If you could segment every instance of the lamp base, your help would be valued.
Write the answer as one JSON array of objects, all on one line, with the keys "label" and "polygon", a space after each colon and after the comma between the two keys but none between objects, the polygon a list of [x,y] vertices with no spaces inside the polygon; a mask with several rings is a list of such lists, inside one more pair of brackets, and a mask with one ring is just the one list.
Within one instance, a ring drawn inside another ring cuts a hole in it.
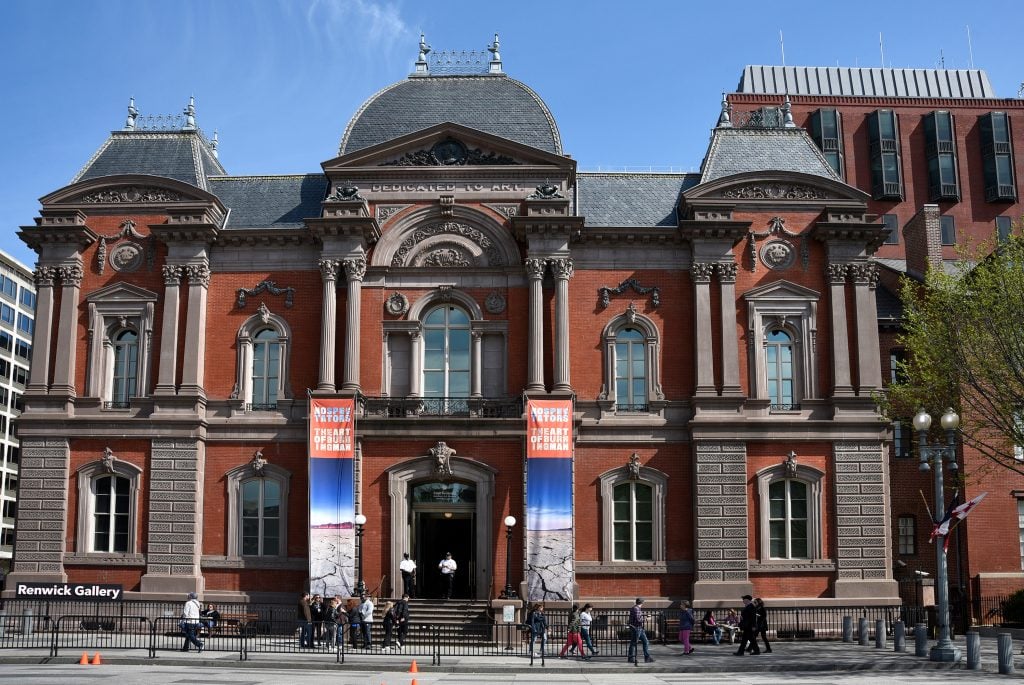
[{"label": "lamp base", "polygon": [[931,648],[929,656],[931,661],[953,663],[958,663],[961,659],[961,650],[951,644],[943,646],[936,644]]}]

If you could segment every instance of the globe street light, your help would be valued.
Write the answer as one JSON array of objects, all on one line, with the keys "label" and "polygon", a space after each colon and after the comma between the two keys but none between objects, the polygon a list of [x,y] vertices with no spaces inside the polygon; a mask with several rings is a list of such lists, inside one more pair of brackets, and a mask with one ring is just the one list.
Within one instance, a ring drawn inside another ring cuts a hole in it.
[{"label": "globe street light", "polygon": [[355,590],[355,594],[359,596],[366,593],[366,587],[363,578],[363,552],[362,539],[364,530],[363,529],[367,521],[366,516],[361,513],[356,515],[354,520],[355,526],[357,561],[357,582]]},{"label": "globe street light", "polygon": [[511,564],[513,528],[517,522],[514,516],[509,515],[503,520],[506,526],[507,540],[506,563],[506,580],[505,587],[500,596],[503,599],[517,599],[517,594],[511,584]]},{"label": "globe street light", "polygon": [[[959,416],[949,407],[941,418],[940,423],[946,434],[946,444],[927,444],[927,434],[932,422],[932,418],[922,407],[914,417],[913,424],[919,439],[920,468],[921,472],[934,471],[935,512],[936,525],[941,524],[946,509],[943,482],[943,461],[947,463],[952,474],[957,472],[955,437],[959,424]],[[961,651],[954,646],[950,638],[947,564],[945,548],[946,534],[935,535],[936,563],[936,597],[939,634],[937,643],[930,650],[930,660],[944,662],[960,662]]]}]

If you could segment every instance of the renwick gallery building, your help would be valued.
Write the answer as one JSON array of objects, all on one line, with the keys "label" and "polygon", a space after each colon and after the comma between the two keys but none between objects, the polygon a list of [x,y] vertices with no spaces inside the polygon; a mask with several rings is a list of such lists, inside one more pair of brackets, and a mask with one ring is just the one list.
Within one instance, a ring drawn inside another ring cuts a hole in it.
[{"label": "renwick gallery building", "polygon": [[[11,581],[120,582],[133,598],[164,598],[194,589],[215,600],[289,601],[311,582],[311,509],[308,442],[311,402],[352,401],[351,501],[362,516],[362,575],[371,591],[400,595],[402,553],[418,561],[417,595],[440,596],[437,562],[450,550],[459,565],[454,594],[479,599],[497,598],[508,576],[521,597],[635,598],[733,605],[747,592],[781,604],[898,604],[903,574],[934,567],[929,524],[917,491],[931,487],[909,456],[907,427],[881,418],[874,397],[888,381],[899,319],[897,280],[953,258],[955,242],[1005,229],[1018,215],[1022,102],[996,98],[981,71],[749,67],[724,103],[699,173],[583,173],[563,148],[559,127],[539,94],[504,73],[496,43],[481,63],[458,68],[423,49],[411,76],[370,96],[349,121],[336,154],[307,175],[230,176],[196,122],[192,104],[175,126],[160,126],[134,109],[70,182],[42,198],[40,216],[18,235],[39,254],[37,323],[20,430],[22,449],[19,509]],[[1006,474],[984,487],[991,493],[951,550],[951,581],[970,593],[996,594],[1024,585],[1016,540],[1019,484]],[[571,407],[566,545],[544,561],[530,535],[547,516],[531,497],[527,407],[544,402]],[[338,552],[343,577],[353,578],[356,555]],[[558,566],[559,584],[545,585],[546,563]]]}]

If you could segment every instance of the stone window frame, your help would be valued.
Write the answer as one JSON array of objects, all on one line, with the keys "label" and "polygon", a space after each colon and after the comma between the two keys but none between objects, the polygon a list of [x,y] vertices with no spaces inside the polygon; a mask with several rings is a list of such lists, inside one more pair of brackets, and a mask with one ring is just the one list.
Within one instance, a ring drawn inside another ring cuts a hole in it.
[{"label": "stone window frame", "polygon": [[155,293],[127,284],[116,284],[92,293],[85,298],[89,317],[87,356],[86,396],[99,398],[104,406],[111,402],[113,385],[113,337],[124,330],[134,330],[138,335],[138,359],[136,387],[133,397],[148,398],[151,378],[152,339],[155,305],[158,297]]},{"label": "stone window frame", "polygon": [[[770,565],[780,565],[827,561],[823,553],[823,518],[825,510],[823,503],[823,488],[825,473],[815,468],[799,463],[795,476],[787,474],[785,465],[779,464],[758,471],[755,475],[758,498],[758,521],[760,542],[758,547],[759,563]],[[771,556],[769,515],[770,511],[769,490],[771,484],[783,480],[794,480],[802,482],[807,486],[808,495],[807,512],[808,558],[776,558]]]},{"label": "stone window frame", "polygon": [[[630,310],[611,319],[603,330],[601,336],[604,361],[604,387],[598,399],[598,403],[605,415],[638,415],[659,414],[664,404],[665,398],[662,390],[660,373],[661,339],[659,329],[652,319]],[[617,405],[615,364],[617,333],[628,326],[641,331],[645,341],[645,359],[647,382],[647,412],[629,411],[619,412]]]},{"label": "stone window frame", "polygon": [[263,313],[257,313],[245,320],[241,325],[236,335],[237,350],[235,392],[234,396],[241,411],[248,412],[253,411],[252,404],[254,349],[254,337],[261,331],[267,329],[273,330],[278,335],[279,358],[277,402],[292,399],[289,376],[291,345],[291,329],[286,319],[267,311]]},{"label": "stone window frame", "polygon": [[[75,549],[75,555],[85,559],[105,557],[124,559],[138,554],[139,547],[138,540],[140,480],[143,472],[138,466],[126,461],[115,459],[109,467],[100,460],[90,462],[80,467],[77,472],[77,519]],[[128,550],[124,552],[93,551],[93,543],[95,504],[95,495],[93,484],[97,479],[111,475],[127,479],[129,483],[129,541]]]},{"label": "stone window frame", "polygon": [[[648,466],[641,467],[640,478],[631,478],[628,467],[622,466],[605,472],[598,477],[601,500],[601,562],[603,568],[613,568],[620,565],[641,568],[647,566],[664,566],[666,562],[666,529],[665,520],[669,476],[663,472]],[[614,489],[617,485],[631,481],[642,483],[652,488],[652,560],[634,561],[614,559]]]},{"label": "stone window frame", "polygon": [[[264,476],[256,475],[251,464],[247,463],[229,470],[225,475],[227,490],[227,533],[226,558],[231,560],[284,559],[288,558],[288,518],[291,472],[279,466],[267,463],[263,467]],[[242,513],[241,489],[245,481],[271,479],[278,483],[281,493],[279,551],[278,555],[242,555],[241,527]]]},{"label": "stone window frame", "polygon": [[748,311],[747,328],[751,398],[770,402],[767,387],[766,337],[768,332],[777,328],[784,328],[793,338],[794,358],[794,405],[798,407],[802,400],[818,399],[818,380],[816,343],[817,327],[817,309],[820,293],[786,281],[778,281],[744,293]]}]

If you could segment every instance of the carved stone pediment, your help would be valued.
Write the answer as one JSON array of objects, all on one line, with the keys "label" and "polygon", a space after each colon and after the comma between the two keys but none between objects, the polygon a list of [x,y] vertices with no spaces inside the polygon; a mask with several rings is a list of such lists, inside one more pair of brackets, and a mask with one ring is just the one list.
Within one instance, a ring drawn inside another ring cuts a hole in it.
[{"label": "carved stone pediment", "polygon": [[505,265],[505,260],[497,245],[480,230],[468,224],[456,221],[445,221],[425,225],[417,228],[409,233],[402,242],[391,261],[391,266],[434,267],[481,267]]},{"label": "carved stone pediment", "polygon": [[449,136],[436,142],[430,147],[408,152],[394,159],[379,162],[377,166],[475,166],[518,165],[522,163],[511,156],[495,150],[472,147],[456,137]]}]

